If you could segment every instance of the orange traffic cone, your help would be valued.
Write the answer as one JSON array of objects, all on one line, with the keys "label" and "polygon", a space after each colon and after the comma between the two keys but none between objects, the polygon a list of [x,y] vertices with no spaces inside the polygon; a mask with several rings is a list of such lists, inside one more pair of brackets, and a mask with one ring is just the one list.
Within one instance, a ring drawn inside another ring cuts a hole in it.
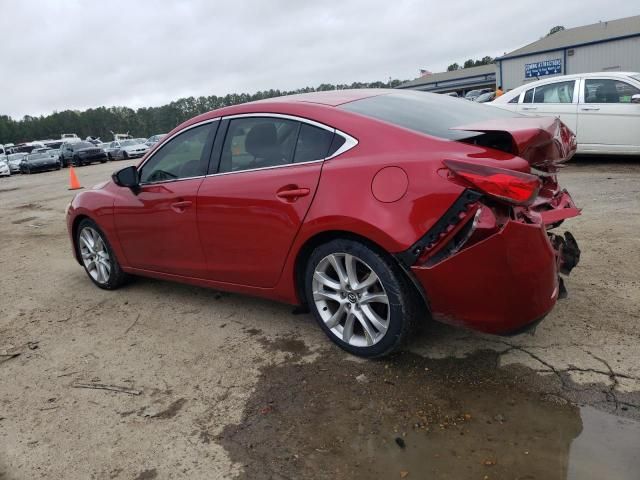
[{"label": "orange traffic cone", "polygon": [[70,183],[69,190],[74,190],[83,188],[80,184],[80,183],[76,175],[73,165],[69,165]]}]

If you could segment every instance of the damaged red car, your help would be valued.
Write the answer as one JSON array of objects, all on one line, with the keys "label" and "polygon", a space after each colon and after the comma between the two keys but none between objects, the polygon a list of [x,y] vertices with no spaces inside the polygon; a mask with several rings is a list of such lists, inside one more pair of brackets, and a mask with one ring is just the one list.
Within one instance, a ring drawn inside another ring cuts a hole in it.
[{"label": "damaged red car", "polygon": [[386,355],[401,346],[419,322],[432,319],[494,334],[511,334],[527,329],[545,317],[565,291],[560,274],[568,274],[579,260],[580,250],[571,234],[553,234],[566,219],[580,214],[569,193],[558,184],[556,170],[576,152],[575,136],[559,119],[527,117],[454,98],[421,92],[392,90],[349,90],[303,94],[228,107],[190,119],[166,136],[136,165],[114,172],[112,179],[77,195],[67,209],[67,223],[75,257],[98,288],[115,289],[132,275],[153,277],[269,298],[308,308],[331,340],[353,354],[369,357]]}]

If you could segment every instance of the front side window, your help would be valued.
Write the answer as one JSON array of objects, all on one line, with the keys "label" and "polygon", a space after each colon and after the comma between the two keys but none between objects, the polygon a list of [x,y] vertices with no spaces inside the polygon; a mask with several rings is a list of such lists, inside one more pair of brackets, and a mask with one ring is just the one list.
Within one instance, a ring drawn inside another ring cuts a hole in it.
[{"label": "front side window", "polygon": [[546,85],[542,85],[535,88],[535,91],[533,103],[572,103],[575,83],[575,81],[567,81],[563,82],[559,82]]},{"label": "front side window", "polygon": [[631,103],[632,96],[636,94],[640,94],[640,89],[622,81],[610,79],[586,79],[585,84],[585,103]]},{"label": "front side window", "polygon": [[292,163],[300,126],[299,122],[286,119],[267,117],[249,117],[233,119],[230,121],[222,151],[220,163],[219,172],[231,172],[284,165]]},{"label": "front side window", "polygon": [[205,175],[209,159],[210,149],[205,147],[210,144],[215,128],[209,123],[192,128],[178,135],[162,146],[143,166],[140,173],[140,183],[150,183],[194,177]]}]

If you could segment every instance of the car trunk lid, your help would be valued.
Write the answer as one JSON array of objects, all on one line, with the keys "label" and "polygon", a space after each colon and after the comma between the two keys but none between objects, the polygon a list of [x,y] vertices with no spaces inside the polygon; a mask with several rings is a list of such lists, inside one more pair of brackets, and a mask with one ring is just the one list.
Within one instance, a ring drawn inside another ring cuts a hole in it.
[{"label": "car trunk lid", "polygon": [[524,159],[534,168],[547,172],[556,172],[559,167],[574,155],[577,147],[575,135],[559,118],[549,117],[516,117],[507,119],[501,118],[457,127],[453,129],[458,130],[481,133],[460,141],[473,144],[498,149],[518,156]]}]

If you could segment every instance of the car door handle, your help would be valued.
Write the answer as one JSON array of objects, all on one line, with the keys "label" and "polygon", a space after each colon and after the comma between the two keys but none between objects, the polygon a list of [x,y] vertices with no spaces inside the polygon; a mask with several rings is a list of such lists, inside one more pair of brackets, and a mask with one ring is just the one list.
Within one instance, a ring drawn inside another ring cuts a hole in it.
[{"label": "car door handle", "polygon": [[192,205],[192,201],[179,201],[171,204],[171,208],[178,213],[181,213]]},{"label": "car door handle", "polygon": [[586,107],[581,107],[581,110],[586,111],[596,111],[600,110],[600,107],[588,107],[584,106]]},{"label": "car door handle", "polygon": [[537,107],[522,107],[522,110],[537,110]]},{"label": "car door handle", "polygon": [[276,194],[279,198],[291,201],[294,201],[301,197],[307,196],[310,192],[310,188],[290,188],[292,189],[287,189],[279,191]]}]

